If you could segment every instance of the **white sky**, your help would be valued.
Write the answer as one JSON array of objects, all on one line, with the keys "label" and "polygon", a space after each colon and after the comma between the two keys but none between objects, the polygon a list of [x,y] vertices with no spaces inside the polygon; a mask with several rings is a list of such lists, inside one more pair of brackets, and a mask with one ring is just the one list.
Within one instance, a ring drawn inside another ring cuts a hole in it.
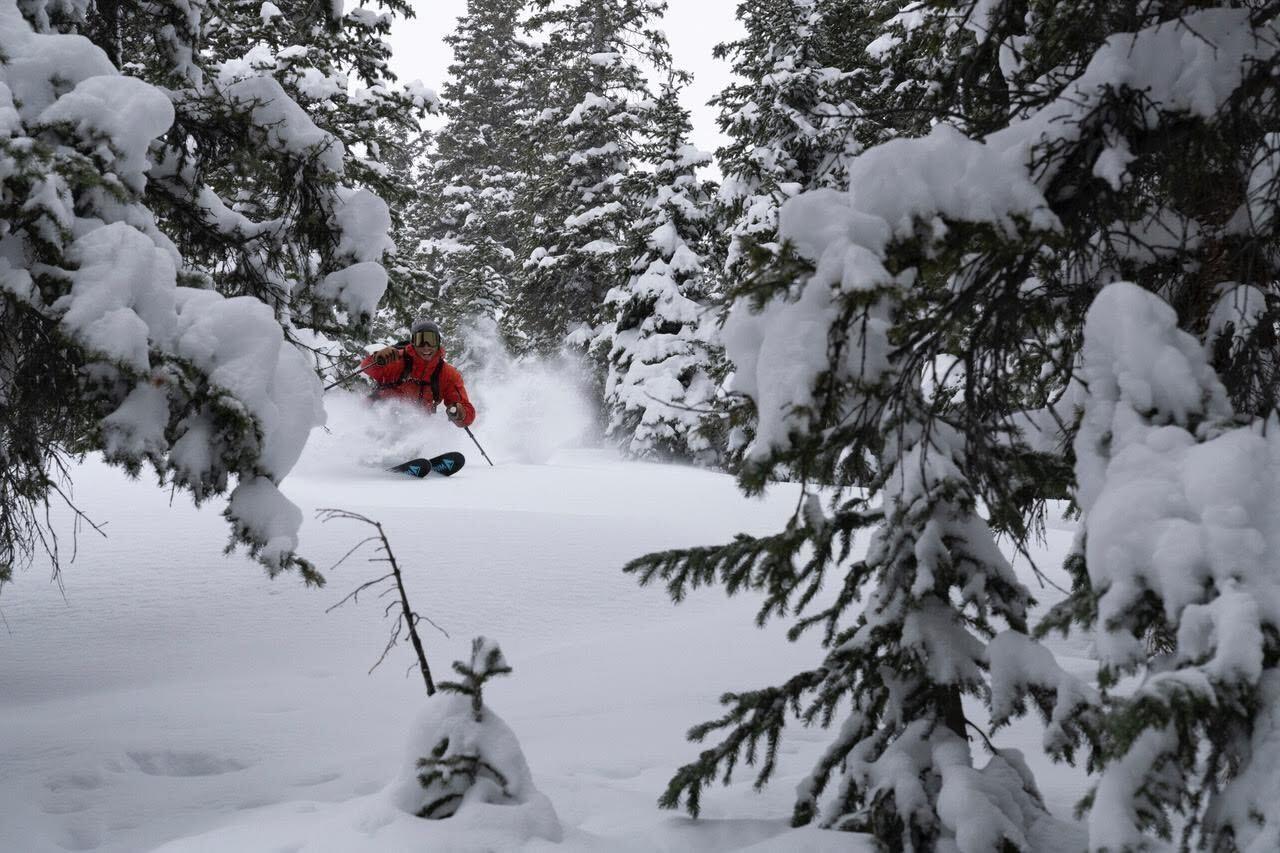
[{"label": "white sky", "polygon": [[[694,81],[686,90],[685,106],[693,112],[693,143],[709,152],[721,143],[713,111],[705,103],[727,84],[731,76],[727,64],[714,59],[711,54],[714,44],[734,39],[741,30],[733,14],[739,0],[671,0],[664,27],[678,66],[694,74]],[[466,0],[414,0],[412,4],[418,17],[409,21],[398,21],[392,34],[393,57],[392,66],[403,82],[418,79],[437,92],[442,87],[451,55],[442,39],[454,26],[457,17],[465,12]]]}]

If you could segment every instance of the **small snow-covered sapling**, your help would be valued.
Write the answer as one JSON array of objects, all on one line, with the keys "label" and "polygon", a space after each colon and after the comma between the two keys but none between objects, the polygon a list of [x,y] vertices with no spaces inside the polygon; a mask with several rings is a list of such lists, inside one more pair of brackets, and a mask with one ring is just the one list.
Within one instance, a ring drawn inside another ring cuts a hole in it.
[{"label": "small snow-covered sapling", "polygon": [[470,698],[471,721],[461,721],[440,738],[428,756],[421,757],[417,762],[419,782],[429,795],[434,794],[418,812],[418,816],[435,819],[448,818],[456,812],[466,792],[484,780],[498,788],[503,798],[512,796],[506,775],[484,757],[482,742],[486,712],[483,702],[483,688],[488,679],[512,672],[497,644],[483,637],[473,639],[470,661],[467,665],[455,660],[452,667],[462,678],[456,682],[440,682],[440,692],[459,694]]}]

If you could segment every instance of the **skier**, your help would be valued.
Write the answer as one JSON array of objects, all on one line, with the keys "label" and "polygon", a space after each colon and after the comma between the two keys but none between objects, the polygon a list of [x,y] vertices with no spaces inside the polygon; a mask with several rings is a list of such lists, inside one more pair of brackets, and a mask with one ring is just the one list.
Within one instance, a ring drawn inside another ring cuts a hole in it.
[{"label": "skier", "polygon": [[439,326],[428,319],[419,318],[411,326],[410,339],[374,352],[361,361],[360,369],[378,384],[373,396],[378,399],[398,398],[417,402],[433,414],[440,403],[444,403],[449,420],[461,428],[470,426],[476,418],[476,410],[469,400],[460,372],[446,361]]}]

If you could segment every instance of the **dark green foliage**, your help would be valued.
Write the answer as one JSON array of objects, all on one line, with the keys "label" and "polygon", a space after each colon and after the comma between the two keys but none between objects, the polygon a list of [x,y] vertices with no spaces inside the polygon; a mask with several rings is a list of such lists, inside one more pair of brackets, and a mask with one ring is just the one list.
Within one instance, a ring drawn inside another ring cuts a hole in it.
[{"label": "dark green foliage", "polygon": [[453,662],[452,667],[461,677],[461,682],[441,682],[439,689],[443,692],[464,695],[470,698],[473,716],[476,722],[483,720],[483,688],[488,680],[497,676],[509,674],[513,671],[505,660],[499,647],[495,644],[491,644],[481,636],[472,642],[472,653],[469,665],[458,661]]},{"label": "dark green foliage", "polygon": [[[759,766],[755,786],[758,790],[767,783],[775,767],[777,750],[788,715],[800,716],[802,698],[820,683],[825,673],[822,669],[795,675],[782,686],[740,694],[726,693],[720,699],[721,704],[732,707],[722,718],[695,726],[688,731],[689,740],[701,743],[709,734],[722,729],[730,730],[728,736],[713,748],[702,752],[698,760],[679,769],[658,801],[663,808],[678,808],[683,797],[686,810],[695,818],[700,814],[702,789],[719,777],[727,785],[739,760],[743,758],[748,766]],[[759,748],[762,738],[765,743],[764,759],[760,761]],[[798,823],[809,823],[808,817]]]}]

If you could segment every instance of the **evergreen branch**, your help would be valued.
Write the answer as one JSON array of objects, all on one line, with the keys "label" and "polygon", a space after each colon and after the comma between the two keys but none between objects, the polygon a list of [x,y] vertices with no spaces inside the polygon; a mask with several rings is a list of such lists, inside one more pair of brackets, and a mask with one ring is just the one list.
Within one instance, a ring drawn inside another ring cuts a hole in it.
[{"label": "evergreen branch", "polygon": [[744,753],[747,766],[754,766],[757,760],[757,748],[762,737],[766,739],[767,751],[754,784],[757,789],[766,784],[775,767],[777,745],[789,711],[798,716],[801,697],[822,680],[826,673],[823,668],[795,675],[782,686],[739,694],[728,693],[721,697],[721,704],[734,706],[722,718],[695,726],[688,733],[689,741],[700,742],[713,731],[729,729],[728,735],[716,746],[701,753],[698,760],[679,769],[658,801],[661,808],[678,808],[683,797],[689,815],[697,818],[700,812],[700,798],[703,787],[723,773],[722,784],[729,784],[737,763]]}]

